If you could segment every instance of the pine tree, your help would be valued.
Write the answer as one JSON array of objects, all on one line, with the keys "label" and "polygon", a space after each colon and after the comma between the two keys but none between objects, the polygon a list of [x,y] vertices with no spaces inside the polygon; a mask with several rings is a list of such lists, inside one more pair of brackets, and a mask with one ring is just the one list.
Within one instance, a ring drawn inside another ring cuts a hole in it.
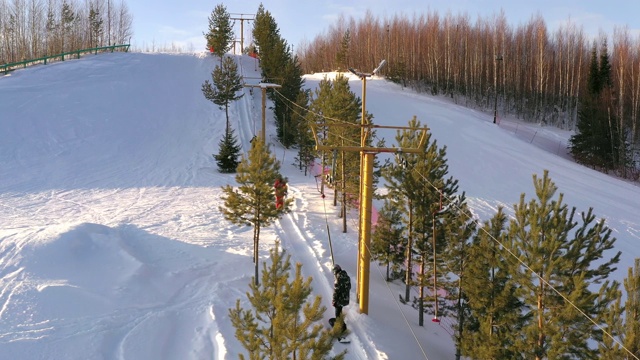
[{"label": "pine tree", "polygon": [[281,85],[277,91],[269,89],[268,93],[274,104],[274,113],[276,120],[277,139],[287,148],[295,145],[297,126],[295,122],[297,107],[291,105],[297,102],[300,93],[304,91],[304,82],[302,69],[297,56],[293,54],[292,48],[281,36],[276,22],[268,10],[267,12],[261,3],[257,11],[253,31],[253,36],[260,53],[260,63],[263,80]]},{"label": "pine tree", "polygon": [[611,74],[611,65],[609,59],[607,43],[606,39],[604,39],[600,51],[600,56],[598,72],[598,81],[600,85],[600,90],[610,89],[613,85],[612,75]]},{"label": "pine tree", "polygon": [[[600,321],[603,325],[604,331],[598,331],[598,334],[603,333],[601,337],[599,335],[598,355],[598,359],[603,360],[616,360],[625,359],[626,350],[625,352],[620,345],[620,339],[624,338],[624,324],[623,317],[624,309],[621,304],[621,292],[616,281],[614,285],[604,290],[611,293],[604,295],[615,299],[604,313],[600,315]],[[606,331],[606,336],[603,332]]]},{"label": "pine tree", "polygon": [[[522,328],[520,343],[518,349],[526,358],[545,359],[568,358],[597,359],[597,351],[590,346],[590,341],[597,340],[596,329],[591,320],[584,315],[596,320],[605,311],[612,301],[609,282],[605,281],[619,259],[620,253],[607,260],[603,260],[605,252],[613,248],[615,238],[610,237],[611,231],[601,220],[594,224],[595,216],[591,210],[581,214],[581,224],[574,220],[575,208],[570,209],[562,202],[563,194],[553,201],[557,188],[545,171],[541,179],[533,175],[536,198],[527,203],[523,193],[518,204],[514,206],[515,218],[511,221],[505,245],[519,260],[512,273],[519,286],[517,294],[528,310],[526,314],[530,319]],[[589,287],[600,283],[600,292],[592,292]]]},{"label": "pine tree", "polygon": [[[283,65],[283,61],[278,61],[277,57],[282,56],[286,47],[281,38],[279,30],[276,22],[269,11],[265,10],[263,4],[260,4],[256,13],[252,35],[260,56],[260,64],[263,77],[268,79],[276,74],[278,67]],[[281,47],[275,50],[276,45]]]},{"label": "pine tree", "polygon": [[241,150],[241,148],[235,135],[233,128],[229,127],[225,133],[225,136],[221,140],[219,144],[219,153],[213,155],[217,163],[219,171],[223,173],[234,173],[238,166],[239,162],[238,158]]},{"label": "pine tree", "polygon": [[589,68],[588,85],[588,92],[582,95],[578,112],[578,121],[576,125],[576,132],[570,139],[570,151],[577,162],[595,167],[598,166],[604,166],[602,137],[604,136],[602,125],[604,121],[602,115],[598,101],[599,95],[602,89],[602,84],[601,73],[598,61],[598,57],[596,44],[594,43],[592,48]]},{"label": "pine tree", "polygon": [[[389,195],[403,202],[408,235],[408,242],[406,252],[407,273],[406,278],[405,301],[409,300],[410,288],[414,282],[412,278],[412,272],[414,260],[420,264],[420,271],[417,275],[415,284],[419,286],[419,295],[417,299],[419,311],[419,322],[422,323],[425,299],[428,303],[427,307],[441,306],[445,299],[436,299],[435,294],[425,295],[425,288],[433,282],[433,272],[438,277],[436,281],[444,283],[447,279],[444,272],[435,270],[442,268],[446,243],[445,225],[448,219],[438,214],[442,199],[452,199],[458,190],[457,180],[445,177],[448,173],[448,166],[446,158],[446,147],[439,148],[437,142],[431,138],[431,134],[427,133],[421,154],[404,154],[396,159],[396,166],[388,166],[382,174],[390,191]],[[399,130],[396,139],[398,148],[418,148],[422,134],[413,130]],[[415,117],[409,122],[408,127],[414,129],[422,127],[420,123]],[[434,241],[435,243],[435,260],[434,257]],[[436,263],[434,269],[433,265],[434,259]]]},{"label": "pine tree", "polygon": [[588,92],[581,95],[575,134],[570,139],[570,150],[577,162],[597,168],[606,170],[626,166],[630,157],[629,150],[625,140],[625,129],[621,128],[613,110],[615,106],[612,91],[613,84],[606,40],[604,40],[598,54],[596,43],[592,47],[588,79]]},{"label": "pine tree", "polygon": [[623,165],[625,149],[624,137],[620,135],[624,133],[624,129],[619,128],[619,123],[613,110],[616,106],[613,97],[613,83],[606,39],[604,39],[601,46],[599,64],[598,75],[601,86],[599,101],[601,109],[602,126],[603,130],[602,135],[602,158],[605,159],[604,169],[614,169]]},{"label": "pine tree", "polygon": [[248,157],[243,157],[237,168],[236,182],[240,185],[236,190],[228,184],[222,188],[224,194],[222,198],[224,206],[218,207],[225,219],[237,225],[244,226],[253,226],[254,230],[253,234],[255,273],[255,281],[258,282],[258,252],[260,229],[265,226],[269,226],[289,210],[293,199],[286,199],[282,208],[276,208],[274,183],[279,174],[280,164],[261,137],[253,141]]},{"label": "pine tree", "polygon": [[103,26],[102,28],[103,21],[101,15],[95,5],[92,3],[90,4],[89,21],[89,28],[90,42],[90,46],[97,47],[100,45],[99,40],[103,33]]},{"label": "pine tree", "polygon": [[[293,280],[290,279],[291,266],[290,257],[284,251],[279,252],[277,242],[275,249],[270,251],[271,266],[263,265],[261,286],[257,280],[249,285],[251,290],[247,295],[252,308],[248,310],[242,309],[240,300],[237,300],[235,308],[229,309],[229,313],[232,324],[236,330],[236,337],[249,353],[249,359],[282,359],[313,360],[328,359],[332,348],[336,330],[329,330],[321,324],[326,307],[321,305],[321,296],[316,296],[311,302],[307,299],[312,294],[311,278],[303,279],[301,272],[302,265],[297,263]],[[347,351],[344,351],[331,359],[343,359]],[[241,353],[240,358],[246,359]]]},{"label": "pine tree", "polygon": [[389,65],[389,80],[393,82],[402,86],[403,88],[406,87],[406,84],[409,72],[407,63],[404,60],[401,55],[397,62],[391,62]]},{"label": "pine tree", "polygon": [[226,118],[226,131],[229,132],[229,116],[228,109],[230,101],[235,101],[241,98],[244,94],[236,95],[243,87],[242,82],[242,78],[238,73],[237,65],[232,57],[227,57],[221,62],[220,66],[216,66],[211,75],[212,76],[213,86],[206,80],[202,87],[202,91],[206,99],[210,100],[220,108],[225,110]]},{"label": "pine tree", "polygon": [[378,219],[375,229],[372,233],[371,246],[371,259],[376,260],[382,265],[386,265],[386,281],[393,281],[392,274],[400,273],[400,268],[404,260],[404,249],[406,246],[406,237],[403,235],[406,229],[402,221],[402,214],[396,203],[392,200],[386,198],[384,204],[379,212]]},{"label": "pine tree", "polygon": [[[321,116],[310,121],[319,125],[318,130],[322,135],[322,144],[337,147],[352,146],[361,142],[361,128],[355,125],[361,124],[361,100],[351,91],[347,77],[340,75],[332,81],[325,78],[320,83],[315,92],[315,97],[312,101],[310,107],[313,113]],[[342,207],[340,212],[343,219],[343,231],[346,232],[346,214],[349,208],[355,205],[359,193],[360,177],[360,160],[358,152],[341,151],[331,155],[332,171],[334,175],[334,206],[340,201]],[[368,123],[371,123],[372,115],[366,114]],[[366,146],[371,144],[370,138]],[[344,126],[350,123],[354,126]]]},{"label": "pine tree", "polygon": [[48,35],[46,38],[47,44],[47,51],[46,55],[51,55],[54,51],[55,45],[48,41],[50,38],[54,38],[60,27],[60,26],[56,19],[56,15],[53,9],[50,6],[47,11],[47,19],[45,27],[46,31]]},{"label": "pine tree", "polygon": [[349,52],[350,40],[350,31],[347,29],[343,35],[341,42],[339,51],[336,54],[336,62],[338,65],[337,71],[346,71],[349,67],[348,56]]},{"label": "pine tree", "polygon": [[308,110],[310,98],[310,91],[301,91],[298,95],[296,102],[298,110],[293,112],[292,124],[295,128],[295,140],[294,140],[298,147],[298,151],[296,159],[300,170],[304,169],[304,174],[307,175],[308,168],[316,158],[315,141],[312,130],[312,126],[308,120]]},{"label": "pine tree", "polygon": [[295,123],[296,113],[300,112],[300,108],[294,105],[297,101],[300,93],[304,93],[303,87],[304,81],[302,70],[298,60],[297,56],[291,56],[288,47],[280,59],[284,62],[278,68],[278,72],[274,76],[276,83],[281,84],[277,94],[273,96],[274,106],[274,114],[276,118],[276,134],[280,142],[287,148],[295,145],[296,133],[297,128]]},{"label": "pine tree", "polygon": [[456,359],[460,359],[460,345],[463,335],[463,328],[470,311],[463,289],[462,279],[467,275],[467,265],[470,261],[472,240],[476,230],[476,223],[466,202],[466,197],[464,193],[443,200],[443,207],[438,214],[442,219],[442,228],[445,240],[445,250],[443,256],[446,271],[439,271],[456,275],[446,276],[446,281],[439,284],[439,288],[444,288],[446,292],[442,309],[442,314],[456,318],[458,322],[454,335],[457,350]]},{"label": "pine tree", "polygon": [[[416,214],[419,198],[415,192],[418,187],[424,188],[424,180],[417,171],[413,171],[414,165],[419,161],[420,156],[413,154],[406,154],[395,158],[395,164],[390,164],[385,167],[382,172],[382,176],[387,183],[387,187],[389,190],[388,196],[397,200],[402,206],[404,218],[407,229],[407,244],[405,250],[406,276],[405,279],[405,294],[404,301],[408,302],[410,298],[410,290],[413,283],[413,275],[412,271],[415,252],[414,240],[417,235],[415,230]],[[417,147],[420,141],[414,132],[398,132],[396,139],[399,147]],[[409,127],[420,124],[415,116],[409,123]],[[430,141],[431,136],[428,132],[425,147]]]},{"label": "pine tree", "polygon": [[604,161],[601,154],[602,143],[599,139],[602,135],[602,129],[601,127],[602,121],[599,117],[597,105],[593,95],[584,95],[578,113],[578,121],[576,125],[576,133],[570,137],[570,150],[575,160],[579,163],[594,167],[599,166],[604,166]]},{"label": "pine tree", "polygon": [[525,359],[515,348],[515,339],[524,323],[523,310],[523,305],[514,293],[517,287],[510,272],[509,260],[500,251],[500,243],[504,240],[507,217],[500,207],[496,215],[480,228],[473,240],[461,279],[462,291],[466,299],[469,313],[466,319],[460,319],[458,330],[461,334],[457,346],[462,355],[470,359],[493,359],[498,360]]},{"label": "pine tree", "polygon": [[[68,34],[72,31],[74,24],[78,19],[78,18],[73,9],[71,4],[64,0],[62,6],[61,18],[62,38],[62,52],[66,51],[65,45],[65,41]],[[72,45],[67,46],[71,51]]]},{"label": "pine tree", "polygon": [[231,48],[234,37],[230,16],[226,8],[223,4],[217,4],[208,19],[209,23],[209,32],[204,33],[207,43],[207,49],[213,49],[213,54],[219,57],[222,64],[223,57]]},{"label": "pine tree", "polygon": [[[624,286],[626,291],[627,299],[625,303],[625,320],[624,345],[631,353],[637,357],[640,357],[640,259],[636,258],[635,263],[633,268],[629,268],[627,277],[624,281]],[[624,355],[631,359],[627,354]]]},{"label": "pine tree", "polygon": [[588,92],[591,94],[596,95],[600,93],[603,87],[603,82],[601,77],[602,73],[601,73],[599,64],[598,60],[598,56],[597,45],[595,41],[592,46],[591,53],[589,68],[588,85]]}]

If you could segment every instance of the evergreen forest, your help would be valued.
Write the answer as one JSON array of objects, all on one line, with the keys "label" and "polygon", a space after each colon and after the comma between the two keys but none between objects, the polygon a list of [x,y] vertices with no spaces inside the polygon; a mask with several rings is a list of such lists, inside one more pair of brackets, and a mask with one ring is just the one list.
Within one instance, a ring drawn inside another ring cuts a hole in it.
[{"label": "evergreen forest", "polygon": [[[418,154],[400,154],[392,161],[376,165],[376,178],[384,179],[387,191],[371,247],[372,259],[386,267],[386,281],[403,282],[406,289],[399,301],[417,309],[418,325],[423,325],[426,313],[455,320],[456,359],[634,359],[640,355],[638,336],[638,268],[632,269],[623,284],[607,279],[619,260],[612,231],[592,210],[571,207],[546,171],[532,176],[534,195],[523,194],[513,206],[511,218],[500,207],[493,218],[481,223],[474,217],[455,178],[448,173],[447,150],[428,132],[422,141],[413,130],[398,130],[393,147],[423,149]],[[352,93],[344,76],[323,80],[313,93],[303,90],[303,72],[374,68],[385,57],[389,65],[383,72],[388,79],[422,91],[449,96],[466,105],[488,109],[499,104],[501,112],[513,113],[527,120],[577,130],[570,147],[575,160],[598,169],[628,176],[633,173],[639,107],[632,106],[640,91],[631,73],[640,66],[640,52],[633,51],[629,34],[620,30],[615,35],[612,53],[605,37],[589,42],[581,30],[570,26],[548,35],[543,19],[534,17],[531,22],[511,30],[503,14],[490,21],[480,20],[474,25],[465,16],[440,18],[435,13],[409,21],[401,18],[383,22],[368,16],[360,22],[342,20],[327,34],[300,48],[296,54],[282,37],[272,13],[260,5],[253,30],[254,44],[244,50],[259,54],[263,79],[282,86],[267,93],[273,102],[278,141],[285,147],[298,149],[298,165],[304,170],[310,159],[318,159],[331,170],[324,183],[333,193],[333,205],[342,207],[341,216],[354,207],[360,181],[358,157],[339,150],[362,141],[357,124],[373,124],[374,114],[361,114],[361,99]],[[245,330],[256,328],[249,311],[238,307],[230,309],[238,335],[251,355],[258,350]],[[265,325],[271,335],[279,331],[279,316],[290,316],[275,303]],[[251,167],[239,169],[239,176],[266,178],[251,169],[261,160],[254,158]],[[336,151],[314,151],[313,134],[317,140],[334,147]],[[243,213],[231,200],[220,211]],[[409,119],[406,129],[421,128],[420,119]],[[290,338],[287,346],[298,349],[304,342]],[[263,277],[267,292],[280,292]],[[629,41],[624,62],[620,44]],[[253,304],[255,311],[265,311],[261,302]],[[210,32],[206,35],[208,39],[223,38]],[[258,271],[252,290],[257,295]],[[305,321],[300,312],[294,321]],[[248,320],[242,325],[240,314]]]},{"label": "evergreen forest", "polygon": [[[589,120],[598,123],[592,127],[595,135],[586,140],[609,154],[581,154],[575,159],[588,166],[626,178],[638,179],[640,163],[640,39],[626,28],[617,28],[613,34],[602,33],[596,38],[589,37],[581,27],[569,21],[551,33],[541,15],[533,15],[528,22],[512,26],[503,11],[491,17],[474,19],[468,14],[441,14],[430,12],[425,14],[379,18],[368,13],[359,19],[341,17],[325,32],[298,46],[297,53],[304,73],[343,70],[354,68],[370,72],[383,59],[387,59],[387,66],[381,73],[388,79],[421,92],[451,97],[456,103],[500,114],[510,114],[527,121],[572,130],[582,130],[580,123],[591,106],[602,109]],[[595,96],[590,86],[595,53],[598,68],[603,66],[608,75],[605,88]]]}]

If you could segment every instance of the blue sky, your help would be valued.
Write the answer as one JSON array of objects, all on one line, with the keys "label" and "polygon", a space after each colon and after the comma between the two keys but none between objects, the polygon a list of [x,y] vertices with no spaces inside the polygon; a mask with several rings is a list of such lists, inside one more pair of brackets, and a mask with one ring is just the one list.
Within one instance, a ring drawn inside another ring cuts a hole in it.
[{"label": "blue sky", "polygon": [[[526,0],[450,0],[446,1],[420,0],[345,0],[341,1],[277,0],[222,1],[229,13],[242,14],[254,14],[261,2],[274,17],[284,38],[296,47],[302,40],[311,41],[317,35],[322,33],[341,15],[358,19],[362,17],[367,9],[381,19],[390,18],[397,14],[404,14],[411,16],[433,10],[444,16],[449,11],[454,14],[466,12],[474,22],[478,16],[489,17],[503,9],[510,25],[514,26],[527,21],[538,12],[542,15],[551,31],[569,20],[582,26],[588,35],[597,35],[600,29],[612,36],[615,26],[627,26],[634,35],[640,35],[640,1],[636,0]],[[208,29],[208,17],[215,6],[221,2],[200,0],[166,0],[162,1],[148,0],[133,0],[128,3],[134,18],[134,35],[131,42],[136,47],[147,47],[154,43],[156,47],[174,44],[180,46],[185,50],[202,50],[205,43],[202,33]],[[245,22],[245,37],[250,35],[251,23]],[[239,21],[235,29],[239,38]]]}]

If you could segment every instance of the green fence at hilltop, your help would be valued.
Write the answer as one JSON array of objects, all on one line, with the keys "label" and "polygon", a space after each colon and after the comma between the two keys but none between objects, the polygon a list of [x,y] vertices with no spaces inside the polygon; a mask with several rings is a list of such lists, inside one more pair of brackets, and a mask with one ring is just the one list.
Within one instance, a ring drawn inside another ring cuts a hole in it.
[{"label": "green fence at hilltop", "polygon": [[79,59],[81,54],[92,53],[96,54],[99,52],[105,52],[107,51],[112,52],[119,49],[123,49],[127,53],[131,44],[122,44],[120,45],[114,45],[83,49],[63,53],[34,59],[0,65],[0,72],[5,74],[16,69],[17,68],[22,67],[26,68],[28,66],[40,63],[47,64],[48,61],[55,61],[57,58],[64,62],[65,57],[69,58],[74,56]]}]

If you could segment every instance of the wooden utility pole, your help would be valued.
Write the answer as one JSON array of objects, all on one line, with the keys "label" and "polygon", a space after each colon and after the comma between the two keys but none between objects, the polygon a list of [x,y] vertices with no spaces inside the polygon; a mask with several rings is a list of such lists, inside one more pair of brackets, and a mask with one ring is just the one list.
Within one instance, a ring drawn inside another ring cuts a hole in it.
[{"label": "wooden utility pole", "polygon": [[[313,128],[316,145],[316,150],[324,151],[331,150],[335,150],[355,152],[359,152],[363,155],[361,161],[362,176],[360,180],[360,187],[362,191],[359,207],[360,220],[359,233],[358,268],[359,279],[357,286],[358,299],[360,312],[364,314],[368,314],[369,299],[370,250],[371,236],[371,222],[373,191],[373,166],[376,154],[381,153],[422,153],[424,145],[426,141],[427,127],[419,128],[391,126],[386,126],[367,124],[360,125],[356,124],[334,124],[329,126],[337,127],[346,126],[361,126],[363,137],[361,141],[362,146],[326,146],[319,143],[318,135]],[[420,142],[417,148],[388,148],[370,147],[366,146],[366,138],[373,128],[422,131]]]},{"label": "wooden utility pole", "polygon": [[498,62],[503,60],[503,59],[502,55],[496,55],[494,62],[494,90],[495,94],[494,107],[494,114],[493,123],[496,124],[497,122],[497,110],[498,88],[498,75],[499,67]]},{"label": "wooden utility pole", "polygon": [[263,140],[266,144],[266,88],[279,88],[282,86],[278,84],[266,83],[258,83],[260,84],[252,85],[248,84],[244,84],[244,87],[257,88],[261,88],[262,96],[262,123],[261,136]]},{"label": "wooden utility pole", "polygon": [[[240,44],[241,46],[240,51],[241,55],[244,48],[244,32],[243,27],[244,21],[251,21],[255,20],[255,15],[253,14],[232,13],[229,15],[234,15],[238,17],[230,17],[231,20],[239,20],[240,22]],[[234,45],[234,50],[235,50],[235,46]],[[235,51],[234,52],[235,55]]]}]

